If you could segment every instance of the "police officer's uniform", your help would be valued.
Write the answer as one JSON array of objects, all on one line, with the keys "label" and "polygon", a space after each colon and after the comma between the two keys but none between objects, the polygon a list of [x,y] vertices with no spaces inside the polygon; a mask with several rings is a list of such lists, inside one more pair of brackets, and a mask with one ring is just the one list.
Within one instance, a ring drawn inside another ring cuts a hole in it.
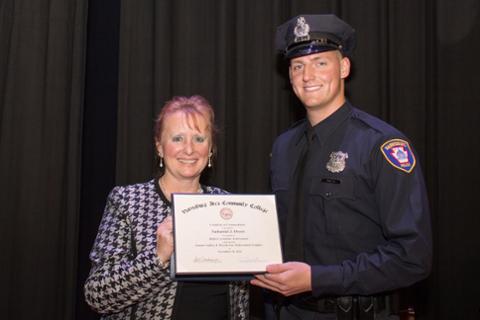
[{"label": "police officer's uniform", "polygon": [[[281,229],[287,261],[296,259],[294,254],[290,255],[293,246],[298,251],[298,242],[302,248],[299,259],[311,265],[313,291],[278,301],[267,297],[267,318],[270,313],[269,304],[276,304],[280,314],[287,310],[301,318],[322,319],[387,319],[390,312],[388,294],[402,287],[408,286],[426,277],[431,268],[431,230],[427,196],[420,166],[411,144],[403,134],[383,121],[355,108],[348,101],[337,111],[313,127],[304,119],[277,138],[272,148],[271,171],[272,188],[276,195]],[[294,18],[278,28],[277,44],[289,58],[334,49],[349,55],[355,43],[353,29],[334,15],[305,15]],[[294,229],[299,220],[301,225]]]}]

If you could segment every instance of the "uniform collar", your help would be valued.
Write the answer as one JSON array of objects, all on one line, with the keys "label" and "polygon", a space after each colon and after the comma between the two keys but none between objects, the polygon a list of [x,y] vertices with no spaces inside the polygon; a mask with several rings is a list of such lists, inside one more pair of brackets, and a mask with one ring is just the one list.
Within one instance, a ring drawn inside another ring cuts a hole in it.
[{"label": "uniform collar", "polygon": [[328,117],[319,123],[312,127],[308,121],[306,121],[302,124],[302,128],[299,133],[295,140],[297,145],[303,138],[308,137],[308,131],[313,130],[312,134],[316,136],[321,143],[327,139],[327,138],[338,126],[341,123],[351,114],[352,108],[351,104],[347,101],[338,109],[332,114]]}]

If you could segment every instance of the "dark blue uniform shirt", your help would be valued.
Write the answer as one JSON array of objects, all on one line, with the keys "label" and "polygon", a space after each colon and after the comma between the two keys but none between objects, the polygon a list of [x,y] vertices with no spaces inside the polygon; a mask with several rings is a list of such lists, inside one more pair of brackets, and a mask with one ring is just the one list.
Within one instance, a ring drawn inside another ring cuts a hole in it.
[{"label": "dark blue uniform shirt", "polygon": [[306,131],[310,124],[304,120],[278,137],[273,146],[271,164],[271,178],[272,188],[276,195],[281,231],[284,236],[289,205],[294,197],[304,196],[303,211],[295,214],[303,214],[304,259],[312,268],[312,292],[315,297],[348,294],[369,295],[392,290],[410,285],[426,277],[430,271],[432,250],[430,218],[426,191],[421,169],[406,137],[400,132],[381,120],[353,107],[348,102],[331,116],[313,127],[314,137],[310,145],[309,158],[304,170],[303,195],[292,194],[292,179],[299,155],[306,142]]}]

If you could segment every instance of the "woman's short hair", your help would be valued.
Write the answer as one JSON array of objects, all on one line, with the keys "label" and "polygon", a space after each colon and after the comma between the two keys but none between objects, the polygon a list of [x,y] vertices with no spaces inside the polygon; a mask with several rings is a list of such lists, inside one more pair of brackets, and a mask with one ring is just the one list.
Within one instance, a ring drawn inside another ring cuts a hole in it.
[{"label": "woman's short hair", "polygon": [[217,130],[215,126],[214,111],[207,99],[199,95],[195,95],[190,97],[182,96],[174,96],[171,100],[167,101],[158,114],[155,121],[154,128],[154,141],[160,141],[164,126],[164,121],[167,116],[177,112],[183,112],[187,117],[189,125],[191,125],[198,130],[197,116],[203,116],[207,122],[207,128],[210,132],[212,143],[212,153],[216,154],[216,136]]}]

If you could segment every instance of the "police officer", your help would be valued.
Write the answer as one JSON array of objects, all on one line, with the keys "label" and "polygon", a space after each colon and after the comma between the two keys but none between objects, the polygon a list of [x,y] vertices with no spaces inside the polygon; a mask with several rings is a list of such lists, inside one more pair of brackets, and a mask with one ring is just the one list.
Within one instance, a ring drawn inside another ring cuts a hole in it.
[{"label": "police officer", "polygon": [[390,305],[392,292],[425,278],[430,272],[432,251],[430,218],[424,181],[417,157],[410,141],[399,131],[381,120],[354,107],[344,96],[345,80],[349,75],[351,67],[350,57],[355,46],[355,30],[335,15],[300,15],[277,28],[276,46],[289,62],[289,77],[294,92],[306,108],[306,119],[296,124],[277,138],[273,145],[271,164],[271,184],[276,196],[282,236],[285,263],[267,266],[267,273],[258,276],[250,283],[267,289],[266,319],[397,319]]}]

